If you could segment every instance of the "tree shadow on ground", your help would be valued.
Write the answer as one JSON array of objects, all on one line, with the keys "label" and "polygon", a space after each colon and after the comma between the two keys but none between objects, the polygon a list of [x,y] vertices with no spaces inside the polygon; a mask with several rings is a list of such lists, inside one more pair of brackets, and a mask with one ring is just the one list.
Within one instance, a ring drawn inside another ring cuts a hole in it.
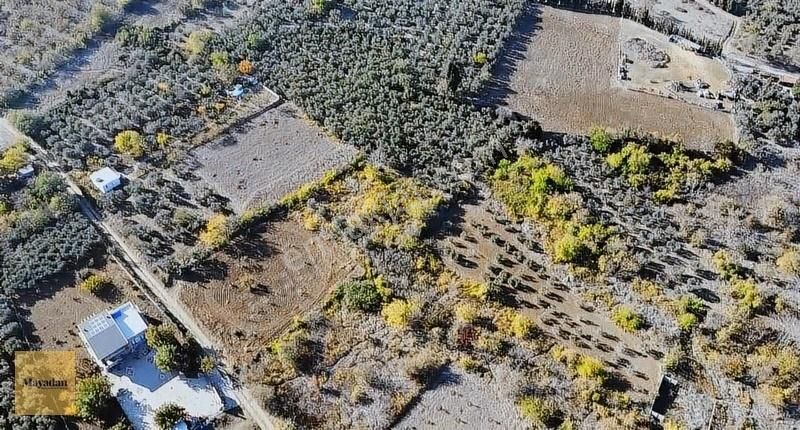
[{"label": "tree shadow on ground", "polygon": [[520,63],[525,60],[528,47],[536,31],[541,29],[540,24],[541,6],[527,2],[518,18],[513,31],[499,55],[498,60],[492,68],[492,77],[485,86],[474,102],[481,106],[491,106],[504,104],[508,95],[514,93],[510,88],[511,77],[518,69]]}]

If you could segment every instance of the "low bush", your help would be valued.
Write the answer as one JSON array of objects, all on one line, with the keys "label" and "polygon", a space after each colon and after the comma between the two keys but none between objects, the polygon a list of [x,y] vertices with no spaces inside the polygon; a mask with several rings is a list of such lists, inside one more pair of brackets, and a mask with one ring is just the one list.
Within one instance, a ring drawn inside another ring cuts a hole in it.
[{"label": "low bush", "polygon": [[472,303],[467,302],[465,303],[460,303],[455,306],[454,312],[456,320],[463,323],[467,324],[471,324],[478,318],[480,313],[480,309],[476,305]]},{"label": "low bush", "polygon": [[633,332],[640,329],[644,326],[644,320],[642,316],[636,313],[632,309],[621,306],[616,308],[612,314],[612,319],[615,323],[618,326],[626,332]]},{"label": "low bush", "polygon": [[414,302],[400,299],[396,299],[383,307],[381,313],[388,325],[397,329],[403,329],[408,327],[415,312],[419,309],[419,305]]},{"label": "low bush", "polygon": [[405,373],[413,380],[419,384],[424,386],[430,384],[437,375],[440,370],[446,361],[440,355],[430,352],[422,352],[408,359],[404,368]]},{"label": "low bush", "polygon": [[781,272],[788,275],[800,275],[800,252],[795,249],[786,249],[776,261],[776,265]]},{"label": "low bush", "polygon": [[463,280],[459,285],[459,290],[467,297],[481,301],[485,301],[490,298],[489,289],[488,285],[484,282],[482,282],[471,280]]},{"label": "low bush", "polygon": [[227,217],[222,214],[217,214],[209,218],[203,231],[199,234],[198,239],[202,244],[210,249],[216,249],[226,244],[230,238],[231,232]]},{"label": "low bush", "polygon": [[494,322],[500,332],[508,336],[512,336],[521,339],[529,338],[534,332],[536,328],[535,323],[531,320],[518,312],[511,309],[502,309],[495,318]]},{"label": "low bush", "polygon": [[678,314],[677,319],[677,323],[680,329],[684,331],[688,332],[694,329],[698,324],[699,326],[700,321],[696,315],[692,313],[685,312]]},{"label": "low bush", "polygon": [[758,311],[764,305],[764,299],[762,294],[753,280],[750,279],[746,280],[735,278],[730,281],[731,295],[733,298],[737,300],[737,306],[742,310],[748,313],[752,313]]},{"label": "low bush", "polygon": [[557,420],[560,414],[554,402],[529,395],[521,398],[517,401],[517,405],[522,416],[529,420],[537,426],[548,427],[552,427],[553,421]]},{"label": "low bush", "polygon": [[729,280],[741,274],[741,268],[734,262],[733,258],[729,252],[725,250],[719,250],[712,256],[712,263],[720,277],[725,280]]},{"label": "low bush", "polygon": [[79,288],[83,291],[93,294],[97,294],[109,285],[108,280],[104,276],[96,274],[92,274],[85,278],[80,284]]},{"label": "low bush", "polygon": [[582,378],[600,381],[604,381],[607,376],[607,372],[602,363],[602,361],[596,358],[584,355],[581,355],[577,360],[574,368],[577,375]]}]

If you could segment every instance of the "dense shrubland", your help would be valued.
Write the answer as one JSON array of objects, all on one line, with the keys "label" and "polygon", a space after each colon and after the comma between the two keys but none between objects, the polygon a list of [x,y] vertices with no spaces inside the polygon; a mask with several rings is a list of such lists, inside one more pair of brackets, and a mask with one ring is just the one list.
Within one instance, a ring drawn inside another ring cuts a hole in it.
[{"label": "dense shrubland", "polygon": [[752,1],[748,2],[747,12],[744,18],[743,29],[746,35],[753,39],[747,48],[750,54],[763,57],[771,61],[800,67],[800,50],[797,45],[800,34],[800,3],[796,0],[774,0]]},{"label": "dense shrubland", "polygon": [[655,190],[653,196],[658,202],[671,202],[679,198],[688,191],[703,186],[706,182],[727,172],[733,166],[733,160],[738,158],[737,151],[731,143],[719,143],[717,152],[713,157],[697,152],[691,152],[684,149],[680,144],[648,136],[640,137],[633,135],[612,136],[603,129],[595,128],[590,135],[590,142],[595,150],[605,155],[605,160],[611,168],[625,176],[631,186],[638,188],[647,188]]},{"label": "dense shrubland", "polygon": [[67,193],[64,181],[57,175],[46,171],[39,173],[26,187],[22,182],[13,179],[0,181],[2,189],[0,200],[3,209],[0,213],[0,265],[2,272],[0,287],[5,290],[26,289],[33,287],[84,261],[101,245],[100,237],[85,218],[80,214],[74,196]]},{"label": "dense shrubland", "polygon": [[524,153],[515,161],[502,160],[490,178],[490,184],[495,195],[505,206],[510,216],[515,219],[528,218],[543,226],[546,233],[545,246],[555,263],[571,263],[581,267],[596,269],[606,265],[606,260],[610,257],[607,248],[608,244],[614,240],[614,230],[600,223],[593,221],[591,215],[583,205],[583,197],[578,193],[570,193],[574,183],[560,167]]},{"label": "dense shrubland", "polygon": [[[536,137],[540,131],[537,124],[507,113],[478,109],[458,99],[478,92],[523,6],[519,0],[498,4],[477,0],[442,9],[433,2],[414,3],[414,8],[395,3],[331,5],[322,13],[310,13],[305,4],[268,3],[234,28],[220,35],[193,32],[182,45],[172,40],[176,36],[140,27],[126,27],[118,37],[126,46],[126,66],[130,71],[125,77],[94,83],[69,95],[65,102],[46,114],[34,137],[79,168],[88,156],[112,157],[111,142],[122,131],[140,132],[145,162],[162,160],[166,151],[154,142],[160,132],[173,137],[176,144],[204,128],[210,122],[226,118],[227,109],[224,91],[239,74],[255,76],[300,105],[310,117],[352,145],[367,150],[374,159],[405,172],[413,173],[443,187],[453,187],[459,173],[481,173],[521,135]],[[473,25],[478,18],[483,25]]]},{"label": "dense shrubland", "polygon": [[759,138],[764,138],[786,146],[796,146],[800,139],[800,103],[797,95],[783,87],[766,79],[752,76],[738,76],[735,82],[739,97],[736,106],[735,117],[743,143],[755,146]]}]

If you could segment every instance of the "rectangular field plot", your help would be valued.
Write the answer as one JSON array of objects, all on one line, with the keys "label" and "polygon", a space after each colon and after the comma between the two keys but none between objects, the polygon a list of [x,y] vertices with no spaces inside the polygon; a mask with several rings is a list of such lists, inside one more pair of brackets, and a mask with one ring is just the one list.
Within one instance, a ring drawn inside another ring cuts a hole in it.
[{"label": "rectangular field plot", "polygon": [[231,255],[221,252],[214,255],[213,268],[205,279],[181,283],[177,294],[190,311],[223,346],[228,357],[234,364],[249,364],[278,335],[291,323],[295,316],[300,317],[317,306],[339,281],[347,279],[357,266],[338,245],[306,230],[296,220],[285,220],[267,224],[262,231],[233,244]]},{"label": "rectangular field plot", "polygon": [[356,150],[349,146],[331,141],[321,130],[302,117],[302,112],[290,102],[268,111],[216,141],[197,149],[192,153],[199,166],[197,174],[209,183],[221,194],[229,198],[234,211],[240,212],[256,203],[268,203],[274,201],[303,184],[319,178],[325,171],[346,164],[354,158]]},{"label": "rectangular field plot", "polygon": [[659,96],[626,90],[616,82],[619,48],[618,40],[622,20],[608,16],[585,14],[542,6],[526,52],[516,65],[516,70],[509,79],[506,101],[509,107],[539,120],[546,131],[586,134],[594,125],[615,129],[631,128],[664,136],[677,137],[686,142],[703,146],[717,139],[731,139],[735,133],[730,115]]}]

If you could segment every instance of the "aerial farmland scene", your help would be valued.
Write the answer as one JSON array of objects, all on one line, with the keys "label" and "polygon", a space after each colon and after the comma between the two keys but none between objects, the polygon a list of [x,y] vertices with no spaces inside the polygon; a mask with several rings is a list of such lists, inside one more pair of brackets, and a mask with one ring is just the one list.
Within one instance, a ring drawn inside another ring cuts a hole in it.
[{"label": "aerial farmland scene", "polygon": [[497,430],[513,429],[800,430],[800,0],[0,0],[0,430],[298,430],[302,429]]}]

